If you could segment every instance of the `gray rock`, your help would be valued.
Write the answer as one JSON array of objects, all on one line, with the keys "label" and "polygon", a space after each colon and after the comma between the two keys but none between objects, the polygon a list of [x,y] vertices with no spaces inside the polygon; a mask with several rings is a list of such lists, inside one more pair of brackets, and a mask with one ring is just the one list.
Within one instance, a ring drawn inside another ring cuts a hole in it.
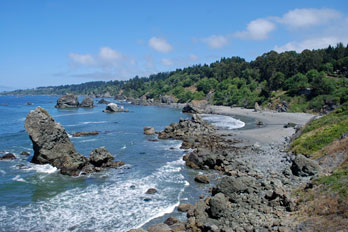
[{"label": "gray rock", "polygon": [[176,101],[174,98],[174,97],[166,95],[164,96],[160,96],[159,100],[160,100],[161,103],[168,104],[175,103]]},{"label": "gray rock", "polygon": [[11,153],[8,153],[0,157],[0,160],[12,160],[16,159],[16,156],[15,155]]},{"label": "gray rock", "polygon": [[226,215],[227,206],[229,202],[228,200],[223,193],[218,193],[210,199],[209,203],[210,207],[210,216],[211,214],[212,218],[217,218],[215,219],[222,217]]},{"label": "gray rock", "polygon": [[218,193],[223,193],[227,196],[232,197],[234,193],[238,194],[246,192],[250,186],[253,186],[254,179],[248,176],[237,177],[237,178],[228,176],[230,177],[224,177],[221,181],[221,182],[216,185],[213,189],[213,195],[217,194]]},{"label": "gray rock", "polygon": [[183,107],[182,112],[185,113],[195,113],[193,114],[201,113],[201,111],[197,108],[193,106],[191,105],[193,104],[187,104]]},{"label": "gray rock", "polygon": [[293,161],[291,167],[292,173],[297,176],[311,176],[316,174],[319,173],[321,168],[320,167],[315,161],[311,160],[300,154],[298,154]]},{"label": "gray rock", "polygon": [[33,143],[34,155],[31,162],[38,164],[50,164],[56,168],[61,169],[61,173],[71,175],[78,175],[80,171],[88,162],[87,158],[76,152],[75,148],[71,142],[64,128],[51,117],[45,109],[38,107],[34,110],[30,111],[25,120],[25,127]]},{"label": "gray rock", "polygon": [[85,97],[82,101],[80,105],[78,106],[82,107],[87,108],[92,108],[94,107],[94,103],[92,98],[89,97]]},{"label": "gray rock", "polygon": [[79,107],[78,97],[72,94],[67,94],[67,95],[60,97],[57,101],[56,108],[75,108]]},{"label": "gray rock", "polygon": [[109,113],[118,112],[124,112],[124,111],[123,107],[118,107],[118,105],[114,103],[111,103],[107,104],[106,108],[103,112]]},{"label": "gray rock", "polygon": [[256,112],[260,112],[262,110],[258,103],[256,102],[255,101],[254,110]]},{"label": "gray rock", "polygon": [[148,228],[148,232],[170,232],[172,231],[170,227],[166,224],[162,223],[154,225],[153,225]]},{"label": "gray rock", "polygon": [[208,184],[209,182],[209,178],[207,176],[203,175],[198,175],[193,179],[197,182],[200,183]]},{"label": "gray rock", "polygon": [[144,193],[147,194],[154,194],[158,192],[155,188],[150,188]]},{"label": "gray rock", "polygon": [[112,102],[106,100],[103,98],[97,102],[99,103],[97,104],[108,104]]},{"label": "gray rock", "polygon": [[154,135],[156,133],[153,127],[147,126],[145,127],[144,128],[144,134],[147,135]]},{"label": "gray rock", "polygon": [[107,167],[111,165],[114,160],[114,158],[108,150],[104,147],[101,147],[97,148],[90,153],[89,160],[90,163],[97,167]]},{"label": "gray rock", "polygon": [[185,203],[181,203],[178,207],[178,211],[182,212],[186,212],[193,208],[193,205],[191,204]]}]

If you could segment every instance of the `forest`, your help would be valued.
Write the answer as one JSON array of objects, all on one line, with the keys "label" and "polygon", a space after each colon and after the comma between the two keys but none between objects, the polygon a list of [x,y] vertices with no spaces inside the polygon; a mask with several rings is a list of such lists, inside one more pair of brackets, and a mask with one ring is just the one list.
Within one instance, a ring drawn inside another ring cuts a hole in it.
[{"label": "forest", "polygon": [[320,112],[326,105],[339,106],[348,101],[348,47],[340,43],[335,46],[330,46],[324,49],[310,50],[305,50],[300,53],[290,51],[279,53],[272,51],[266,53],[249,62],[240,57],[222,58],[218,61],[210,64],[197,65],[169,72],[163,72],[144,77],[135,77],[126,81],[107,81],[88,82],[82,84],[42,87],[34,89],[20,90],[1,93],[2,95],[9,94],[62,95],[68,93],[83,95],[93,94],[98,95],[108,92],[113,96],[121,94],[127,97],[136,98],[143,97],[157,99],[165,95],[173,96],[178,102],[183,103],[198,100],[206,99],[211,103],[216,105],[237,106],[252,108],[256,102],[263,107],[274,108],[275,104],[285,101],[289,106],[289,110],[295,112]]}]

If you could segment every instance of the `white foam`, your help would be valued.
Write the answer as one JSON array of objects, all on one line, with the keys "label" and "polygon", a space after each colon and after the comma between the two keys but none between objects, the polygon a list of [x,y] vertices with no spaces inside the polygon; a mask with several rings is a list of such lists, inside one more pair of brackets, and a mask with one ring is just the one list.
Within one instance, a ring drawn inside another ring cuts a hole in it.
[{"label": "white foam", "polygon": [[212,114],[201,114],[202,118],[207,121],[218,127],[226,129],[234,129],[241,128],[245,126],[245,123],[239,120],[229,116]]},{"label": "white foam", "polygon": [[90,142],[98,140],[96,139],[88,139],[79,141],[81,143]]},{"label": "white foam", "polygon": [[78,115],[93,114],[98,112],[82,112],[80,113],[74,113],[66,114],[54,115],[53,118],[61,117],[70,116]]},{"label": "white foam", "polygon": [[22,178],[19,176],[21,175],[17,175],[13,178],[12,179],[12,180],[20,182],[27,182]]},{"label": "white foam", "polygon": [[106,121],[85,121],[87,122],[84,122],[80,123],[85,125],[86,124],[102,124],[108,122]]},{"label": "white foam", "polygon": [[121,149],[122,150],[126,149],[127,148],[125,144]]},{"label": "white foam", "polygon": [[7,174],[6,173],[5,171],[0,169],[0,173],[3,175]]},{"label": "white foam", "polygon": [[38,173],[45,173],[49,174],[57,172],[58,169],[57,168],[52,166],[49,164],[36,164],[30,163],[28,168],[23,170],[30,170],[28,171],[32,170],[37,172]]}]

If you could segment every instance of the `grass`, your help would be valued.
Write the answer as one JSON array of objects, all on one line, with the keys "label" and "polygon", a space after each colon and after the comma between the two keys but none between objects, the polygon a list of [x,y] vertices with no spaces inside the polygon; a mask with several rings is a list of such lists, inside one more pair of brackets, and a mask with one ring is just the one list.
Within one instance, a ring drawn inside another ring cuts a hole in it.
[{"label": "grass", "polygon": [[344,169],[342,170],[338,170],[329,176],[320,177],[314,181],[314,184],[318,185],[322,185],[326,187],[326,189],[334,192],[338,193],[343,196],[347,196],[348,190],[348,169]]},{"label": "grass", "polygon": [[295,153],[300,153],[312,158],[317,158],[321,156],[323,149],[334,141],[341,138],[343,134],[348,133],[348,104],[345,104],[340,108],[323,117],[314,120],[307,124],[303,130],[301,136],[294,140],[291,145],[291,150]]}]

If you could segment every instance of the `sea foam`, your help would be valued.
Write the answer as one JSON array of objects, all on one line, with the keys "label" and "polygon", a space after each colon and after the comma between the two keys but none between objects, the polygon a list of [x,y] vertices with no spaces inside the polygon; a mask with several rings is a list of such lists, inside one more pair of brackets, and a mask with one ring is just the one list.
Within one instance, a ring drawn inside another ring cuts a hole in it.
[{"label": "sea foam", "polygon": [[201,114],[202,118],[207,121],[220,128],[227,129],[236,129],[241,128],[245,126],[245,123],[241,121],[230,116],[221,115],[211,114]]}]

